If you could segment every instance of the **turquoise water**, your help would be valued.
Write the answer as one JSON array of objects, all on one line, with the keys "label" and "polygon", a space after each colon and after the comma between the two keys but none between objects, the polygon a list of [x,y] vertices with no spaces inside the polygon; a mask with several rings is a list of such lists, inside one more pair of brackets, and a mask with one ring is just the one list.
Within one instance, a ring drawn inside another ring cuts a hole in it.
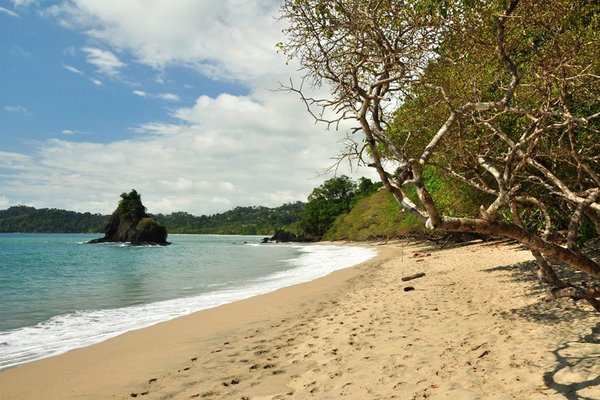
[{"label": "turquoise water", "polygon": [[175,235],[170,235],[171,247],[133,247],[120,244],[102,244],[92,245],[84,243],[98,235],[68,234],[0,234],[0,368],[6,367],[56,354],[101,341],[127,331],[147,326],[199,310],[213,307],[316,278],[366,260],[374,255],[374,251],[362,248],[296,244],[262,245],[257,236]]}]

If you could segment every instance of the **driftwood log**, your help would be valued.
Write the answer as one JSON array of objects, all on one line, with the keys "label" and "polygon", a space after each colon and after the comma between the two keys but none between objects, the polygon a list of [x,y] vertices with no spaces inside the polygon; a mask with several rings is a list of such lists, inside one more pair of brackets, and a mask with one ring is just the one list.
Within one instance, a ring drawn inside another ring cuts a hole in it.
[{"label": "driftwood log", "polygon": [[407,276],[401,278],[402,281],[408,281],[423,277],[425,276],[425,273],[422,272]]}]

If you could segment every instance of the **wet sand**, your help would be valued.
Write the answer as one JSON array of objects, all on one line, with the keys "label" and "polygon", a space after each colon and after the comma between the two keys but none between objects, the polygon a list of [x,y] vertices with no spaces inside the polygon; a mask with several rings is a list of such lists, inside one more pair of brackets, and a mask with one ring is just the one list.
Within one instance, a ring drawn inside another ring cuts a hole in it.
[{"label": "wet sand", "polygon": [[[514,244],[490,243],[440,250],[400,242],[377,247],[379,256],[359,266],[340,271],[320,279],[128,333],[99,344],[21,366],[0,371],[0,399],[306,399],[426,399],[600,399],[600,319],[587,304],[568,301],[546,302],[534,275],[530,254]],[[405,281],[401,279],[417,274],[424,275]]]}]

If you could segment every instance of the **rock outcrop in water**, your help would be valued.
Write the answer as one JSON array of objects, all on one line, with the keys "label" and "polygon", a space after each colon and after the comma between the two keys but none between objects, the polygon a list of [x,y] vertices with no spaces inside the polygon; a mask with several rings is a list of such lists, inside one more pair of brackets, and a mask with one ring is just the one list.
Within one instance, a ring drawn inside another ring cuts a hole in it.
[{"label": "rock outcrop in water", "polygon": [[158,223],[146,213],[146,209],[141,202],[141,197],[135,189],[130,192],[121,194],[121,199],[117,208],[111,216],[105,228],[105,237],[92,240],[88,243],[122,242],[134,245],[168,245],[166,228]]},{"label": "rock outcrop in water", "polygon": [[262,243],[269,243],[302,242],[309,242],[316,241],[301,235],[297,235],[291,232],[284,230],[276,230],[272,237],[267,237],[262,239]]}]

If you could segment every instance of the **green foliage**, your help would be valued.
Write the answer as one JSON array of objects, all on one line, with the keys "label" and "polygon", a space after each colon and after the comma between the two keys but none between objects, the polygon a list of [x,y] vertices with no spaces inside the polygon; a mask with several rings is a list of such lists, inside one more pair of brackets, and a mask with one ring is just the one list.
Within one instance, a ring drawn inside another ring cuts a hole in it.
[{"label": "green foliage", "polygon": [[[223,234],[271,234],[277,229],[285,229],[296,233],[300,232],[299,223],[304,206],[303,202],[297,202],[283,205],[277,208],[257,207],[238,207],[229,211],[209,216],[197,216],[184,212],[177,212],[166,215],[161,214],[153,215],[154,220],[167,228],[170,233]],[[5,232],[94,233],[103,232],[106,221],[110,219],[108,215],[94,214],[52,209],[36,209],[32,207],[18,206],[4,210],[0,210],[0,232]]]},{"label": "green foliage", "polygon": [[314,189],[308,198],[308,202],[305,208],[302,218],[301,226],[305,235],[311,238],[321,238],[333,223],[336,217],[341,214],[346,213],[350,210],[351,202],[354,195],[355,185],[350,178],[346,176],[342,176],[327,180],[320,186]]},{"label": "green foliage", "polygon": [[[425,231],[423,224],[415,217],[406,213],[393,197],[393,196],[385,191],[381,190],[366,196],[361,197],[347,214],[339,216],[323,238],[327,240],[369,240],[386,237],[401,237],[411,233]],[[439,208],[446,215],[476,215],[484,196],[466,185],[446,177],[433,167],[428,167],[424,172],[425,183]],[[407,196],[419,204],[415,189],[409,186],[406,191]]]},{"label": "green foliage", "polygon": [[[304,81],[318,88],[326,85],[331,95],[308,104],[312,115],[326,115],[328,111],[356,119],[353,134],[364,133],[365,154],[382,175],[386,174],[397,197],[405,194],[424,211],[410,185],[418,188],[434,225],[450,229],[489,232],[487,221],[512,221],[508,206],[518,207],[521,218],[534,236],[551,224],[554,231],[567,228],[576,207],[597,191],[600,168],[600,96],[600,1],[549,0],[544,2],[451,0],[363,1],[283,0],[282,15],[290,23],[282,49],[302,66]],[[344,216],[344,203],[317,199],[307,206],[308,225],[318,235],[323,233],[335,213],[340,213],[324,238],[361,238],[376,236],[374,229],[383,221],[366,201],[352,200],[353,209]],[[581,238],[589,238],[600,225],[597,200],[592,204],[578,231]],[[536,248],[534,241],[517,233],[514,226],[496,230]],[[479,221],[463,220],[461,224],[437,216],[438,212],[443,216],[479,217]],[[302,92],[302,86],[290,84],[290,92]],[[357,149],[362,140],[352,139]],[[549,249],[537,246],[543,254]]]},{"label": "green foliage", "polygon": [[102,232],[105,224],[108,217],[100,214],[83,213],[54,209],[36,209],[32,207],[22,206],[15,206],[4,210],[0,210],[0,232],[28,232],[61,233],[93,233]]},{"label": "green foliage", "polygon": [[378,190],[384,186],[381,182],[374,182],[367,178],[361,177],[358,181],[355,193],[351,203],[351,208],[361,199],[370,195]]},{"label": "green foliage", "polygon": [[420,231],[424,229],[422,224],[414,217],[403,212],[402,208],[388,191],[381,190],[367,196],[361,197],[348,214],[340,215],[335,221],[333,225],[324,236],[324,240],[354,240],[358,241],[373,240],[380,238],[401,237],[415,231]]},{"label": "green foliage", "polygon": [[476,190],[473,188],[459,181],[448,177],[433,166],[428,166],[423,173],[425,184],[441,213],[448,216],[461,216],[476,217],[479,212],[479,206],[486,203],[490,200],[489,196]]},{"label": "green foliage", "polygon": [[338,216],[348,213],[354,204],[361,198],[373,192],[378,186],[366,178],[361,178],[358,184],[348,177],[343,175],[339,177],[331,178],[318,187],[309,195],[308,200],[302,216],[301,226],[304,236],[313,239],[320,239],[330,228]]},{"label": "green foliage", "polygon": [[167,232],[166,227],[160,224],[151,217],[143,217],[139,222],[136,227],[137,232],[138,240],[143,241],[154,241],[158,238],[167,238]]},{"label": "green foliage", "polygon": [[146,212],[146,208],[142,205],[141,197],[135,189],[132,189],[130,193],[122,193],[116,212],[125,220],[135,220],[143,218],[147,215]]},{"label": "green foliage", "polygon": [[[506,6],[505,2],[455,2],[444,0],[414,0],[417,6],[426,11],[438,10],[450,19],[455,18],[455,25],[468,27],[467,31],[460,29],[444,30],[438,50],[440,57],[432,58],[424,70],[423,84],[416,83],[397,112],[388,133],[393,142],[413,157],[417,158],[439,128],[439,122],[447,118],[448,103],[457,109],[461,104],[491,101],[501,98],[511,77],[502,61],[497,56],[495,25],[486,19],[495,15],[494,8]],[[566,104],[573,115],[585,117],[600,112],[598,97],[598,82],[590,71],[600,68],[597,48],[600,38],[600,2],[552,1],[540,6],[533,2],[519,4],[521,24],[508,24],[506,30],[506,50],[519,74],[522,83],[512,101],[515,108],[534,109],[540,104]],[[495,164],[502,169],[506,154],[506,143],[498,138],[495,133],[470,119],[463,119],[452,127],[452,133],[441,141],[438,152],[431,158],[434,169],[425,170],[426,185],[443,214],[454,216],[473,216],[479,204],[488,204],[494,200],[484,193],[455,181],[436,178],[450,169],[483,187],[496,188],[494,177],[484,171],[478,171],[477,155],[496,155]],[[556,128],[548,129],[528,151],[565,183],[575,182],[583,176],[578,160],[571,159],[572,149],[576,147],[578,156],[597,170],[599,122],[594,118],[585,128],[575,127],[572,138],[556,123]],[[552,228],[556,230],[567,229],[570,217],[564,212],[571,207],[557,196],[544,194],[548,188],[537,184],[542,178],[526,178],[521,185],[519,195],[543,199],[552,218]],[[495,116],[495,124],[515,143],[531,126],[531,119],[516,112]],[[527,227],[538,232],[545,230],[544,216],[539,209],[530,205],[522,205],[521,218]],[[566,76],[576,76],[577,68],[584,68],[577,79],[562,81],[551,74],[559,70]],[[458,18],[447,15],[438,6],[461,11],[461,3],[465,10]],[[585,222],[580,228],[581,237],[589,237],[592,226]],[[537,172],[529,168],[521,168],[519,179],[528,174],[534,176]],[[502,217],[511,220],[509,210],[503,209]],[[587,185],[583,179],[579,191]],[[391,155],[382,145],[383,154]],[[461,186],[459,190],[452,190],[454,185]],[[573,60],[559,67],[564,60]],[[591,181],[591,188],[598,185]],[[440,96],[443,87],[445,96]]]},{"label": "green foliage", "polygon": [[296,233],[300,232],[299,223],[304,206],[303,202],[287,203],[277,208],[270,208],[261,206],[237,207],[232,210],[209,216],[196,216],[183,212],[178,212],[166,215],[161,214],[153,215],[156,220],[167,227],[170,233],[222,234],[269,235],[279,228]]},{"label": "green foliage", "polygon": [[153,218],[149,217],[143,217],[139,222],[136,227],[137,230],[144,231],[150,231],[154,229],[154,228],[158,226],[162,227],[162,225],[158,224]]}]

